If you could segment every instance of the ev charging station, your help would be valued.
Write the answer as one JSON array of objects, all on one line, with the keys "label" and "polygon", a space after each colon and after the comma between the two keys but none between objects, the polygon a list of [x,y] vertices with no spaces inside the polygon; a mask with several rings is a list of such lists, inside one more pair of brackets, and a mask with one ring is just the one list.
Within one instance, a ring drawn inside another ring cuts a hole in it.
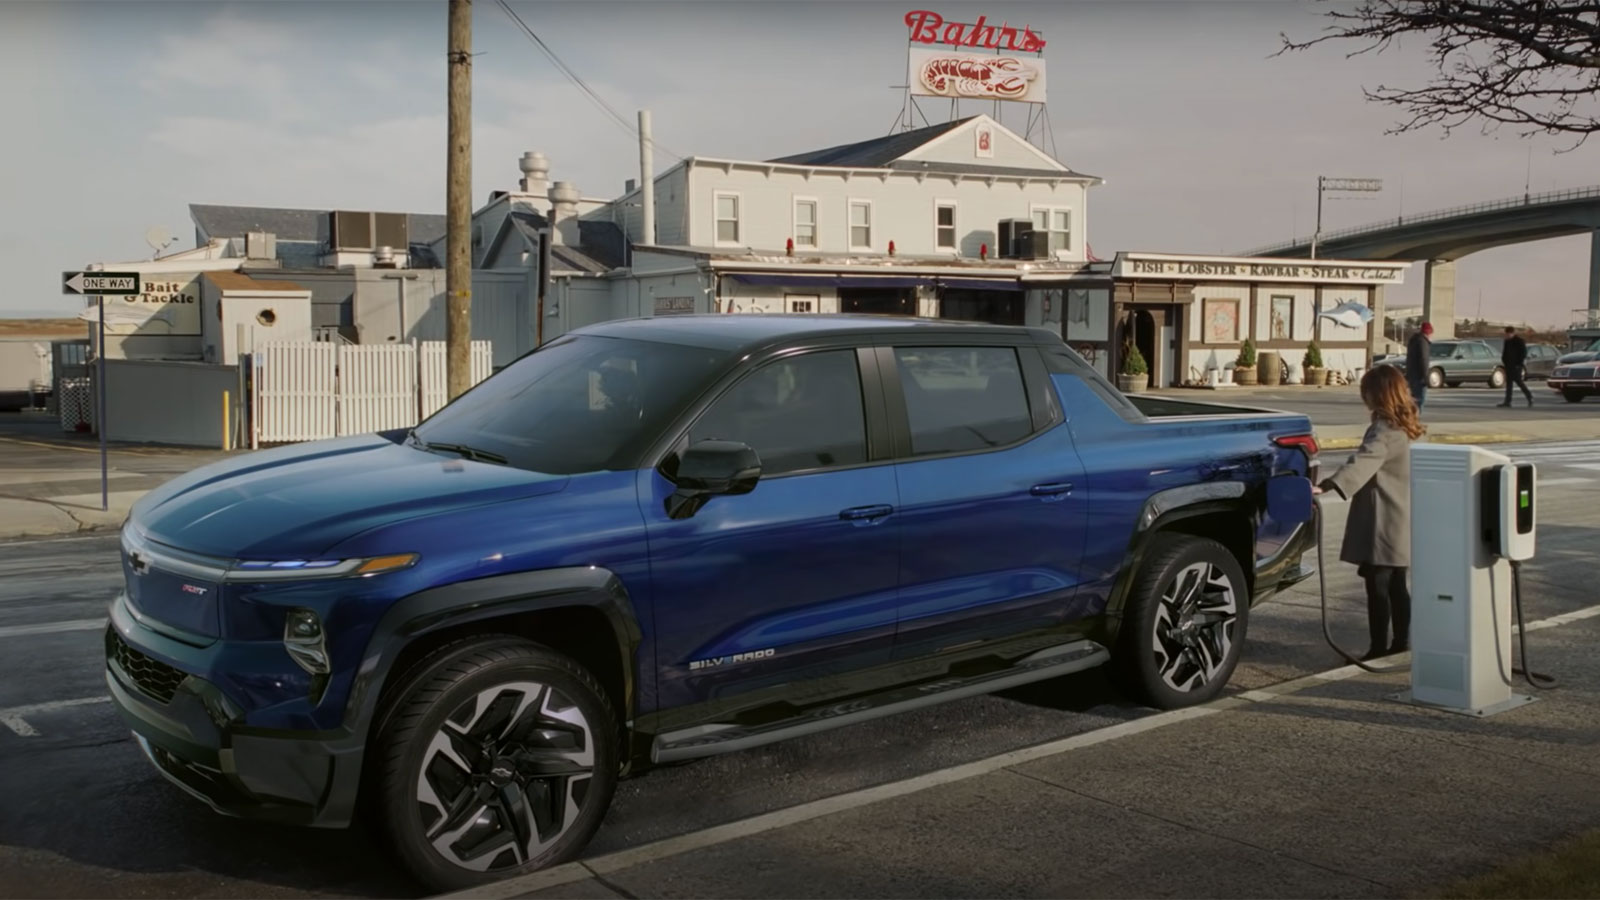
[{"label": "ev charging station", "polygon": [[[1411,447],[1411,689],[1392,698],[1481,718],[1532,702],[1533,696],[1514,693],[1511,630],[1514,600],[1517,621],[1521,620],[1520,563],[1535,553],[1536,509],[1535,467],[1479,447],[1420,443]],[[1523,671],[1531,684],[1536,675]]]}]

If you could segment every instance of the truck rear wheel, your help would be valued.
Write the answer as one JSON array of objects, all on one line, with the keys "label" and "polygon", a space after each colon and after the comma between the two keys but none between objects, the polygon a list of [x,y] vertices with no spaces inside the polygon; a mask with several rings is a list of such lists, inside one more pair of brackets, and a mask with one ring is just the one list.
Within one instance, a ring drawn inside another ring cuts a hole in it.
[{"label": "truck rear wheel", "polygon": [[454,891],[539,869],[574,858],[598,829],[616,785],[619,733],[607,696],[591,674],[573,660],[520,638],[494,636],[448,646],[407,680],[383,716],[374,749],[377,824],[398,860],[433,891]]},{"label": "truck rear wheel", "polygon": [[1238,562],[1226,548],[1213,540],[1178,534],[1157,535],[1127,599],[1117,647],[1116,669],[1123,686],[1141,701],[1156,708],[1169,709],[1197,705],[1215,698],[1224,688],[1238,662],[1245,637],[1250,601],[1248,586]]}]

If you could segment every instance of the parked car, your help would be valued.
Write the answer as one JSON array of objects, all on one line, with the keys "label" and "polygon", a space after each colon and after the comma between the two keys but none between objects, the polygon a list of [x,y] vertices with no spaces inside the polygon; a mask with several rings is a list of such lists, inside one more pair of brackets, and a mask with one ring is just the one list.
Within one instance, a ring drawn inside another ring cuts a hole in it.
[{"label": "parked car", "polygon": [[1600,359],[1592,358],[1574,363],[1562,363],[1556,366],[1548,382],[1550,388],[1560,393],[1567,402],[1577,403],[1589,396],[1600,393]]},{"label": "parked car", "polygon": [[[1504,387],[1505,373],[1498,354],[1481,340],[1458,339],[1433,341],[1430,348],[1428,383],[1430,388],[1458,387],[1470,380],[1485,380],[1492,388]],[[1405,366],[1405,355],[1383,359],[1376,364]]]},{"label": "parked car", "polygon": [[224,813],[301,824],[344,827],[362,808],[403,865],[434,890],[460,889],[573,858],[599,827],[618,781],[652,766],[730,752],[1107,664],[1138,700],[1165,709],[1216,698],[1238,664],[1252,607],[1313,573],[1300,560],[1314,542],[1306,485],[1317,447],[1306,415],[1121,395],[1051,331],[874,317],[691,316],[608,322],[564,336],[495,374],[413,429],[276,448],[212,464],[168,482],[136,503],[121,535],[125,582],[105,634],[108,688],[140,747],[166,777]]},{"label": "parked car", "polygon": [[[1530,380],[1544,379],[1550,376],[1561,353],[1555,346],[1546,343],[1530,342],[1527,346],[1527,356],[1525,364],[1525,379]],[[1501,337],[1476,339],[1488,345],[1498,359],[1502,357],[1505,339]]]},{"label": "parked car", "polygon": [[1557,364],[1562,365],[1592,361],[1600,358],[1600,340],[1596,340],[1583,349],[1565,354],[1558,358]]}]

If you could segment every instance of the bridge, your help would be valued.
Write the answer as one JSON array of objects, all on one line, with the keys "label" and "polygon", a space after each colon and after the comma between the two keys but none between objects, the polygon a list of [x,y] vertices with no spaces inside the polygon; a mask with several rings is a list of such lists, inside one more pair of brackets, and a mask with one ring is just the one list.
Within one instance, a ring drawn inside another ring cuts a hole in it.
[{"label": "bridge", "polygon": [[[1586,321],[1600,320],[1600,186],[1533,194],[1434,211],[1321,233],[1316,240],[1317,258],[1426,261],[1423,316],[1447,337],[1453,335],[1455,312],[1456,261],[1465,255],[1498,246],[1586,233],[1591,235]],[[1311,236],[1243,252],[1242,256],[1296,258],[1312,256]]]}]

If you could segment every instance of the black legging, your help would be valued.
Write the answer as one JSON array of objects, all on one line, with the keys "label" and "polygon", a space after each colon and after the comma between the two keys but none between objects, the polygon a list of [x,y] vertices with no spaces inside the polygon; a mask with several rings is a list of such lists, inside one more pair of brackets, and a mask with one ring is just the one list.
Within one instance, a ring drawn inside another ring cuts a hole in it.
[{"label": "black legging", "polygon": [[[1389,649],[1402,649],[1409,646],[1410,596],[1407,584],[1407,567],[1369,566],[1364,571],[1368,602],[1371,649],[1380,653]],[[1393,624],[1394,641],[1389,640],[1391,617]]]}]

